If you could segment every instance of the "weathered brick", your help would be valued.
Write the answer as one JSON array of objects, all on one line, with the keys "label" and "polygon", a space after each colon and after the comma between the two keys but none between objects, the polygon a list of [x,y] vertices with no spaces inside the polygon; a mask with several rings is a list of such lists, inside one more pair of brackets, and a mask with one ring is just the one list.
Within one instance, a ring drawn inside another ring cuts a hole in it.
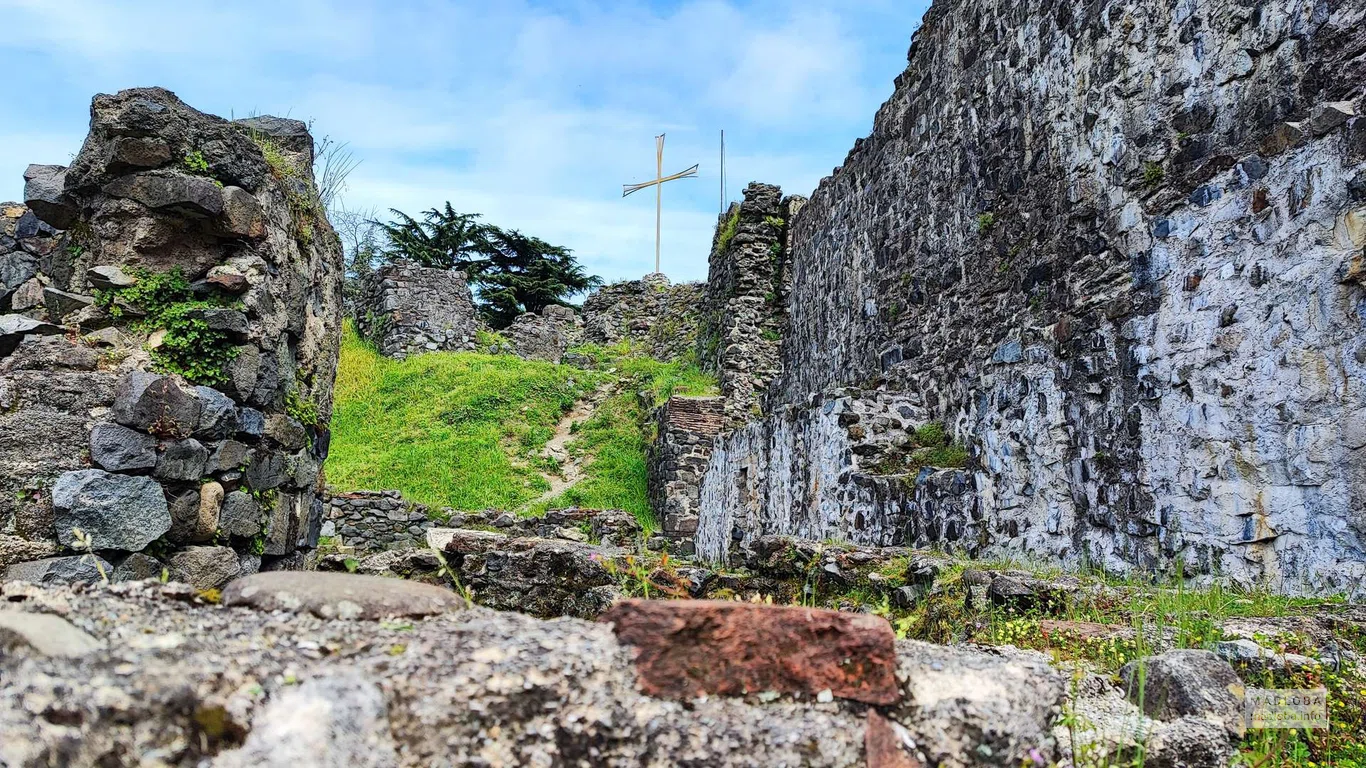
[{"label": "weathered brick", "polygon": [[631,601],[620,602],[599,619],[612,624],[620,641],[637,647],[636,665],[638,682],[643,692],[660,698],[688,699],[704,695],[734,696],[771,691],[816,695],[827,689],[836,697],[876,704],[893,704],[902,697],[895,675],[894,635],[889,624],[879,617],[826,610],[713,601]]},{"label": "weathered brick", "polygon": [[870,768],[921,768],[922,764],[908,749],[909,736],[903,738],[896,725],[883,716],[875,709],[870,708],[866,714],[865,745],[866,765]]}]

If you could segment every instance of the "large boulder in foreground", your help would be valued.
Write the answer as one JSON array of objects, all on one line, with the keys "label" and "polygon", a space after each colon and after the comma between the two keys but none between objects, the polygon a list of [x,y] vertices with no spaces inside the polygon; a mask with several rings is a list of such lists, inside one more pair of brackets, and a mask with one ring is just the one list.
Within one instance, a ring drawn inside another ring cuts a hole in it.
[{"label": "large boulder in foreground", "polygon": [[[867,703],[758,690],[737,698],[711,696],[682,702],[645,695],[637,686],[633,649],[619,642],[609,625],[570,619],[544,621],[475,607],[429,617],[372,621],[325,620],[303,613],[279,613],[188,603],[182,587],[152,581],[81,590],[0,585],[0,597],[16,610],[47,612],[60,605],[71,623],[108,646],[75,660],[39,659],[22,647],[0,658],[0,764],[98,765],[126,755],[157,753],[167,765],[267,766],[289,758],[291,765],[418,766],[438,765],[805,766],[812,768],[864,766],[866,743],[903,758],[908,734],[937,753],[936,733],[977,731],[978,738],[941,766],[1019,766],[1033,748],[1049,763],[1056,759],[1055,743],[1046,733],[1064,686],[1056,672],[1038,671],[1030,662],[969,648],[941,656],[915,643],[895,647],[897,663],[905,669],[932,669],[963,691],[1007,689],[988,711],[977,698],[955,708],[947,697],[931,708],[888,709],[874,719]],[[37,725],[61,720],[61,728]]]}]

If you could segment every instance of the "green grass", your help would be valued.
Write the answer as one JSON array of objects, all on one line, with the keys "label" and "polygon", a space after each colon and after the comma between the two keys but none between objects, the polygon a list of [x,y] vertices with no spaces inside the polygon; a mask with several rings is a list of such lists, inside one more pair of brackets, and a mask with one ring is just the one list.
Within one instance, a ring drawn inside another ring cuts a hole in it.
[{"label": "green grass", "polygon": [[328,480],[341,489],[398,489],[409,499],[432,506],[465,510],[517,508],[549,488],[544,479],[525,459],[539,450],[553,433],[554,426],[577,400],[599,383],[599,375],[570,367],[474,353],[429,353],[398,361],[386,359],[362,342],[348,325],[344,334],[332,426],[332,449],[327,464]]},{"label": "green grass", "polygon": [[561,419],[577,401],[602,383],[615,383],[614,391],[585,422],[576,425],[568,448],[586,462],[583,479],[554,500],[529,507],[530,514],[571,506],[630,511],[651,531],[656,527],[648,504],[646,456],[650,428],[638,392],[656,405],[674,394],[695,395],[715,393],[715,382],[690,363],[663,363],[634,353],[629,345],[582,347],[574,350],[592,358],[602,370],[588,371],[504,355],[431,352],[400,361],[383,358],[346,326],[336,388],[331,455],[326,466],[329,482],[339,489],[398,489],[409,499],[431,506],[467,510],[523,508],[550,488],[541,472],[553,470],[539,454]]},{"label": "green grass", "polygon": [[589,345],[575,350],[592,358],[619,378],[618,392],[601,404],[592,417],[576,427],[576,437],[567,447],[577,455],[592,457],[585,470],[583,479],[556,498],[533,509],[532,513],[543,513],[545,509],[570,507],[623,509],[632,513],[649,532],[658,528],[648,502],[646,455],[648,444],[648,428],[638,393],[647,392],[652,404],[660,404],[673,395],[707,395],[716,393],[716,383],[694,365],[675,362],[663,363],[647,357],[631,355],[629,345],[606,348]]}]

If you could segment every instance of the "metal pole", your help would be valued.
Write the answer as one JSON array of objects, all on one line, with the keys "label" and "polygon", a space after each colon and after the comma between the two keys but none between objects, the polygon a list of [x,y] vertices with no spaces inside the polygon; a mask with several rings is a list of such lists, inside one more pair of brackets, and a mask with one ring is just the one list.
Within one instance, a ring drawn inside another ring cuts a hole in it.
[{"label": "metal pole", "polygon": [[720,146],[721,150],[720,171],[721,194],[720,205],[720,213],[725,214],[725,200],[726,196],[725,179],[725,139],[724,128],[720,133]]},{"label": "metal pole", "polygon": [[662,160],[665,135],[661,134],[657,139],[657,177],[658,183],[656,184],[657,200],[656,252],[656,266],[655,273],[659,273],[661,269],[660,259],[661,245],[662,195],[662,181],[663,177],[662,168]]}]

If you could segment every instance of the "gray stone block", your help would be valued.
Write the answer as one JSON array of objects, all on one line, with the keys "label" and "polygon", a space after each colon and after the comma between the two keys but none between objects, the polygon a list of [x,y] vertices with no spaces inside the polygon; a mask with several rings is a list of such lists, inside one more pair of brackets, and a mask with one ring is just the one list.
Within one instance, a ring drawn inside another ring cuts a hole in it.
[{"label": "gray stone block", "polygon": [[89,536],[95,550],[112,549],[136,552],[166,533],[171,528],[171,516],[160,485],[150,478],[116,475],[100,470],[83,470],[63,473],[53,486],[54,523],[59,541],[66,546],[76,546],[73,528],[79,528]]},{"label": "gray stone block", "polygon": [[110,472],[129,472],[152,469],[157,465],[156,438],[114,423],[100,423],[93,428],[90,437],[91,462]]}]

